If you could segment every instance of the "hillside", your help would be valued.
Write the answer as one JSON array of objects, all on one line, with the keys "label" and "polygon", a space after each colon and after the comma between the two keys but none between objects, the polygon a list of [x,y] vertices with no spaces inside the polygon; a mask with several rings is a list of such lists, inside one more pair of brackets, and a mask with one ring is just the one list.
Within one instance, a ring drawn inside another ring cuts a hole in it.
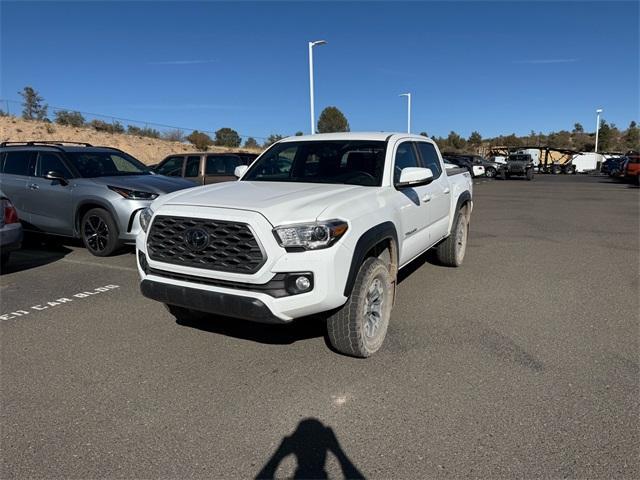
[{"label": "hillside", "polygon": [[[80,128],[36,121],[29,121],[13,117],[0,117],[0,142],[5,141],[59,140],[85,142],[98,146],[108,146],[118,148],[127,152],[146,164],[155,164],[170,154],[190,152],[196,151],[195,147],[190,144],[125,134],[116,134],[97,131],[91,128],[85,127]],[[231,150],[224,147],[210,147],[209,151],[223,152]]]}]

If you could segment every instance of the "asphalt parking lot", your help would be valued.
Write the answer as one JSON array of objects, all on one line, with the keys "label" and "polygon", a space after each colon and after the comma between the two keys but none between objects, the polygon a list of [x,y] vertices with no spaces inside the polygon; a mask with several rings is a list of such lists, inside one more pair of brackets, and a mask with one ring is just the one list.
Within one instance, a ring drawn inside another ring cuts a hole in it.
[{"label": "asphalt parking lot", "polygon": [[427,255],[402,272],[399,292],[385,346],[369,360],[353,359],[336,354],[325,344],[323,323],[309,320],[280,328],[220,318],[179,324],[163,307],[139,295],[132,249],[114,258],[95,258],[78,245],[31,246],[15,255],[9,272],[0,277],[1,311],[2,478],[146,478],[292,476],[310,477],[322,474],[388,478],[451,477],[640,478],[638,417],[640,372],[638,357],[639,189],[600,177],[537,176],[534,181],[477,181],[469,247],[463,268],[437,267]]}]

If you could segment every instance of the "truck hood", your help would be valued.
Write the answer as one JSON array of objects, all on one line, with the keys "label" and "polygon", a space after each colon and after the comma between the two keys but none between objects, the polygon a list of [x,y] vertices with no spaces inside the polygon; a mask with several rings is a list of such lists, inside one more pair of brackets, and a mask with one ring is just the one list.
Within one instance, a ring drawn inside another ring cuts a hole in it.
[{"label": "truck hood", "polygon": [[315,221],[321,213],[327,207],[371,188],[359,186],[284,182],[262,182],[239,181],[222,183],[188,190],[161,197],[153,203],[152,209],[156,210],[164,204],[169,205],[188,205],[246,210],[260,213],[274,226],[291,223]]},{"label": "truck hood", "polygon": [[180,178],[174,178],[161,175],[150,174],[152,175],[137,175],[97,177],[89,179],[93,182],[101,185],[112,186],[133,190],[142,191],[153,193],[162,194],[173,192],[179,190],[196,186],[194,182]]}]

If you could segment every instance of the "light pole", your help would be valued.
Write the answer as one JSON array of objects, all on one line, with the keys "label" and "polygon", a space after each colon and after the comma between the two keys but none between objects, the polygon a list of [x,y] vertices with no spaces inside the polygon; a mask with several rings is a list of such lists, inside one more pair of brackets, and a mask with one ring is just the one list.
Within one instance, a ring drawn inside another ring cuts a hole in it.
[{"label": "light pole", "polygon": [[596,110],[597,115],[596,124],[596,129],[595,148],[595,153],[599,152],[598,151],[598,141],[600,122],[600,112],[601,114],[603,110],[604,109],[600,108]]},{"label": "light pole", "polygon": [[407,119],[407,133],[411,133],[411,93],[405,93],[403,94],[398,95],[401,96],[406,96],[408,100]]},{"label": "light pole", "polygon": [[311,135],[315,134],[315,123],[314,100],[314,84],[313,61],[313,47],[319,45],[323,45],[327,43],[327,42],[323,40],[314,41],[308,42],[309,68],[309,74],[310,96],[310,108],[311,130]]}]

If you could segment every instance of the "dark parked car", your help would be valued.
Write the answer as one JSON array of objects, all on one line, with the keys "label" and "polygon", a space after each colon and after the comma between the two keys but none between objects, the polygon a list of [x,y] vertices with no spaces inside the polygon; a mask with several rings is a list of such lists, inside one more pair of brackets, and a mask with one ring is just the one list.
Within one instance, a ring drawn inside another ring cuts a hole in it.
[{"label": "dark parked car", "polygon": [[[468,165],[475,166],[480,166],[484,167],[486,177],[492,178],[496,176],[500,168],[500,164],[486,159],[479,155],[471,154],[445,153],[442,155],[449,159],[457,159],[459,163],[464,161],[464,165],[458,165],[468,168]],[[478,172],[470,172],[473,174]]]},{"label": "dark parked car", "polygon": [[624,165],[627,159],[626,157],[613,157],[615,158],[610,158],[604,161],[601,166],[601,173],[606,174],[610,176],[619,176],[623,174],[624,170]]},{"label": "dark parked car", "polygon": [[72,142],[2,142],[0,146],[0,184],[3,191],[14,203],[23,226],[27,230],[56,235],[81,238],[89,251],[96,256],[108,256],[125,243],[133,243],[140,228],[137,218],[141,210],[148,206],[158,195],[196,186],[193,182],[180,178],[170,178],[152,173],[149,168],[127,153],[115,148],[94,146]]},{"label": "dark parked car", "polygon": [[236,167],[242,165],[249,165],[257,158],[258,154],[247,153],[243,152],[233,153],[208,153],[192,153],[171,155],[162,160],[159,164],[154,167],[154,171],[158,174],[175,177],[183,177],[193,181],[201,185],[231,181],[235,180],[234,172]]}]

